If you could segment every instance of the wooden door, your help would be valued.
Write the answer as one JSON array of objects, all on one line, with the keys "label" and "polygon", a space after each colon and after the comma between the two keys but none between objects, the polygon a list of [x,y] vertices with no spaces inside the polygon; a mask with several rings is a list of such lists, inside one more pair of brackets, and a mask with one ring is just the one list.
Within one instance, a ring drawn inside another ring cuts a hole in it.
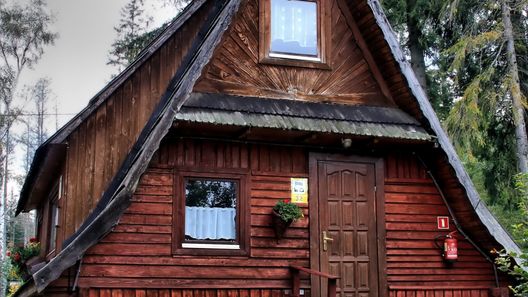
[{"label": "wooden door", "polygon": [[[318,234],[312,234],[312,238],[319,236],[317,254],[313,253],[319,263],[315,263],[321,271],[339,276],[337,292],[339,297],[375,297],[379,295],[380,281],[380,272],[378,260],[378,226],[376,194],[376,162],[360,162],[351,160],[352,161],[318,160],[316,165],[317,173],[317,202],[316,212],[312,213],[318,217]],[[327,281],[323,279],[314,289],[320,291],[320,296],[326,296],[326,289]],[[324,249],[324,232],[333,241],[327,240],[327,250]]]}]

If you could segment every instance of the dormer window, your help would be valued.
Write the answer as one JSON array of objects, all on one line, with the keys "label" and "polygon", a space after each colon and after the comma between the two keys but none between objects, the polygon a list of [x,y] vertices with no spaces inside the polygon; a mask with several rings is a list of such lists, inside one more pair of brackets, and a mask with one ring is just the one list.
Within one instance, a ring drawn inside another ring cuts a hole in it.
[{"label": "dormer window", "polygon": [[324,17],[326,13],[322,0],[317,1],[311,0],[260,0],[260,52],[259,54],[261,63],[266,63],[317,68],[327,68],[326,62],[327,42],[326,33],[328,29],[327,22]]}]

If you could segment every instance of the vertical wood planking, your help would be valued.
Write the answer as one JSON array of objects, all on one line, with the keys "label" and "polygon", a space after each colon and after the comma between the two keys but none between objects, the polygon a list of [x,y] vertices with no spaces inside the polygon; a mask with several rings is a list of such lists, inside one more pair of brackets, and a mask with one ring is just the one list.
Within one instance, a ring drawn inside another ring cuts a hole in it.
[{"label": "vertical wood planking", "polygon": [[66,162],[67,166],[64,178],[68,180],[65,191],[65,201],[60,215],[65,218],[59,238],[67,238],[74,233],[97,203],[111,180],[119,169],[122,163],[157,104],[187,52],[189,45],[197,34],[212,5],[206,4],[198,12],[155,53],[126,81],[114,91],[112,95],[70,135],[67,141],[69,145]]}]

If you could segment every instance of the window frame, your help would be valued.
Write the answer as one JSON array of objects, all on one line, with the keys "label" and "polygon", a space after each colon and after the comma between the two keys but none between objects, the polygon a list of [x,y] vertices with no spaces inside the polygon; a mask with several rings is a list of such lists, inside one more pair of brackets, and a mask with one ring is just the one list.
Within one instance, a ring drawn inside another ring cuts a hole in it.
[{"label": "window frame", "polygon": [[[229,172],[185,171],[178,171],[174,173],[173,214],[172,237],[172,253],[175,255],[240,256],[247,256],[249,253],[249,235],[250,231],[249,222],[249,208],[247,178],[245,174]],[[237,239],[235,244],[216,242],[208,244],[197,242],[185,242],[185,184],[188,179],[236,181],[238,187],[237,204]],[[237,245],[239,248],[232,248]],[[182,245],[187,244],[187,247]]]},{"label": "window frame", "polygon": [[60,203],[62,196],[63,185],[62,176],[60,176],[57,181],[52,188],[48,196],[47,207],[45,208],[46,218],[45,230],[46,234],[46,246],[45,253],[46,259],[51,259],[56,253],[58,246],[58,240],[60,224],[61,223],[60,218]]},{"label": "window frame", "polygon": [[270,56],[271,42],[271,0],[259,0],[259,63],[268,64],[289,66],[324,69],[331,70],[328,54],[330,51],[331,40],[329,15],[328,0],[298,0],[296,1],[316,2],[317,6],[317,23],[318,61],[314,61],[311,57],[304,60],[302,55],[290,54],[286,54],[282,57],[274,56]]}]

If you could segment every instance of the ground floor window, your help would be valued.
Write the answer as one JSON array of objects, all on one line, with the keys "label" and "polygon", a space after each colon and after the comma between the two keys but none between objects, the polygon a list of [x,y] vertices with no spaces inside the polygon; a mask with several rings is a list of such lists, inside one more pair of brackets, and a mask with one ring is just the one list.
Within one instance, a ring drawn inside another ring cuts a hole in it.
[{"label": "ground floor window", "polygon": [[176,189],[174,197],[175,219],[174,234],[175,244],[173,245],[175,253],[191,254],[196,253],[217,253],[221,254],[244,253],[245,247],[246,221],[245,180],[243,175],[195,173],[181,173],[176,174]]}]

